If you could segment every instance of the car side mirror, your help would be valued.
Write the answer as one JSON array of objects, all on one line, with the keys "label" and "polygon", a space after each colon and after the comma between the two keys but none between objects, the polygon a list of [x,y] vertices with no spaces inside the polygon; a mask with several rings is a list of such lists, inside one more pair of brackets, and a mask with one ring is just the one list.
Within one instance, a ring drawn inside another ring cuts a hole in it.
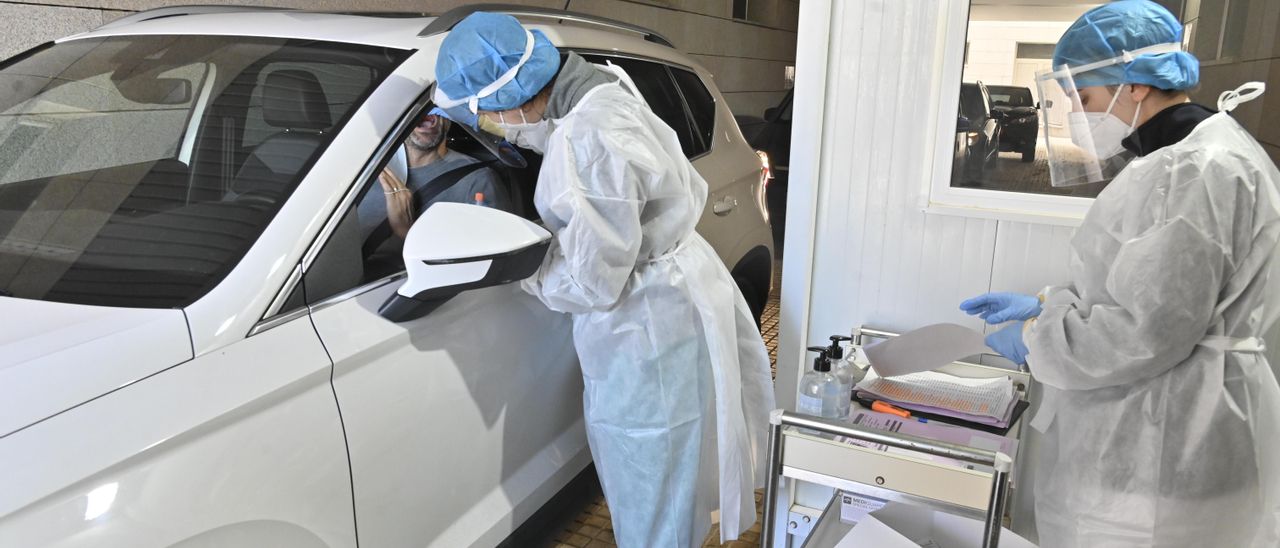
[{"label": "car side mirror", "polygon": [[957,119],[957,126],[956,131],[957,133],[966,132],[970,131],[972,124],[968,118],[960,115]]},{"label": "car side mirror", "polygon": [[399,323],[413,320],[428,314],[462,292],[515,282],[532,276],[542,264],[552,239],[551,234],[533,222],[503,211],[474,205],[442,202],[431,205],[410,229],[402,250],[408,277],[398,290],[379,308],[379,314],[390,321]]}]

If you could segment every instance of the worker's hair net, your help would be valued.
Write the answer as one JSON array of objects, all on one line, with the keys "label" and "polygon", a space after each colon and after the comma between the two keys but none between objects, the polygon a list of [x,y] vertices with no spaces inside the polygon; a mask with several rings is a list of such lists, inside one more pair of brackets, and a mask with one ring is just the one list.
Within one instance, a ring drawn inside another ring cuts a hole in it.
[{"label": "worker's hair net", "polygon": [[[553,79],[560,67],[560,53],[544,34],[536,30],[528,31],[511,15],[477,12],[460,21],[444,39],[438,54],[435,68],[438,92],[471,110],[498,111],[514,109],[529,101]],[[437,102],[447,110],[453,104]]]},{"label": "worker's hair net", "polygon": [[[1163,7],[1148,0],[1117,0],[1091,10],[1078,19],[1064,34],[1055,48],[1053,63],[1055,70],[1063,66],[1076,67],[1123,56],[1127,52],[1164,44],[1181,42],[1184,28],[1175,17]],[[1195,87],[1199,80],[1199,62],[1192,54],[1180,51],[1136,55],[1132,61],[1103,67],[1074,75],[1075,84],[1078,88],[1127,84],[1143,84],[1166,90],[1185,90]]]}]

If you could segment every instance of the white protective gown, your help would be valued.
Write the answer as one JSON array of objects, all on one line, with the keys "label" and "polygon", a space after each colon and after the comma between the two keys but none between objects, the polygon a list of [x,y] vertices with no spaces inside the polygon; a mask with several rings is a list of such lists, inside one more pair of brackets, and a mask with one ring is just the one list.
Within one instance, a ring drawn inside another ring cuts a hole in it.
[{"label": "white protective gown", "polygon": [[1263,149],[1225,111],[1202,121],[1186,139],[1132,162],[1098,197],[1071,243],[1072,286],[1047,288],[1043,312],[1025,333],[1031,372],[1045,387],[1045,399],[1032,425],[1045,432],[1041,458],[1036,467],[1036,520],[1042,547],[1280,547],[1280,390],[1259,342],[1280,311],[1280,262],[1276,259],[1280,228],[1280,174]]},{"label": "white protective gown", "polygon": [[706,203],[707,185],[683,154],[678,138],[638,97],[625,74],[616,69],[623,81],[598,86],[587,93],[567,115],[555,121],[545,151],[534,201],[540,215],[555,237],[547,260],[525,287],[552,309],[573,315],[574,339],[584,377],[584,408],[590,445],[611,513],[618,545],[624,548],[699,547],[710,528],[711,512],[719,507],[722,538],[733,539],[755,521],[754,489],[762,485],[768,414],[775,407],[767,353],[748,307],[714,249],[694,230]]}]

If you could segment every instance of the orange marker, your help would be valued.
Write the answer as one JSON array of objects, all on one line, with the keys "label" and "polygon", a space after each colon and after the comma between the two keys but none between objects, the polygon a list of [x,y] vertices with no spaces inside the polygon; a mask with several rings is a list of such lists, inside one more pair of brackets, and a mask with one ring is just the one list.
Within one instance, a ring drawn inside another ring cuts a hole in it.
[{"label": "orange marker", "polygon": [[904,418],[910,418],[910,414],[907,410],[900,409],[892,405],[882,401],[874,401],[871,407],[873,411],[895,415]]}]

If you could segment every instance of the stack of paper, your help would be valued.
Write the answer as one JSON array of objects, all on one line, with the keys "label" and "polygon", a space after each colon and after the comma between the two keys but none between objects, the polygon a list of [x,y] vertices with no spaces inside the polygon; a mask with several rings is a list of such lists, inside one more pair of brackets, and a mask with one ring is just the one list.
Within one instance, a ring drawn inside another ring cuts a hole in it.
[{"label": "stack of paper", "polygon": [[872,370],[856,388],[860,398],[882,400],[904,409],[958,418],[975,423],[1000,427],[1008,426],[1017,400],[1012,379],[1008,376],[989,379],[969,379],[937,372],[920,372],[889,378],[880,377]]}]

